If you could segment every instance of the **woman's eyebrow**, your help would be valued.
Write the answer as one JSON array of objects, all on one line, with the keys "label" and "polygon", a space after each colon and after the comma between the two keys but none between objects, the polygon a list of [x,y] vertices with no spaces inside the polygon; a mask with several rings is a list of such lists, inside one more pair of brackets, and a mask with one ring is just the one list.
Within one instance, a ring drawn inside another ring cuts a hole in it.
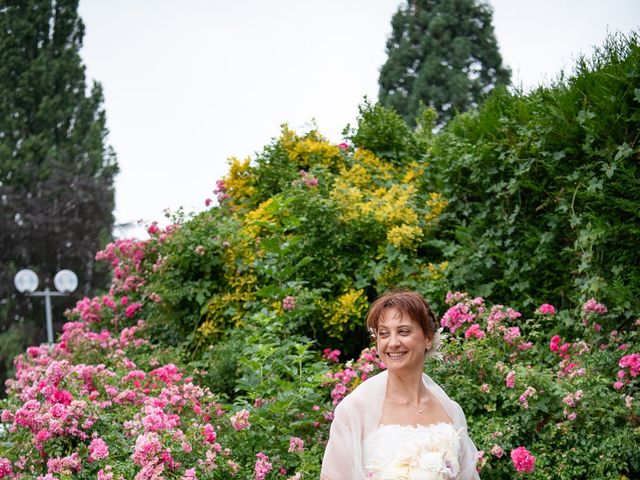
[{"label": "woman's eyebrow", "polygon": [[391,329],[408,328],[412,328],[414,327],[410,324],[399,324],[401,325],[393,326],[394,327],[380,326],[379,325],[378,330],[387,329],[387,330]]}]

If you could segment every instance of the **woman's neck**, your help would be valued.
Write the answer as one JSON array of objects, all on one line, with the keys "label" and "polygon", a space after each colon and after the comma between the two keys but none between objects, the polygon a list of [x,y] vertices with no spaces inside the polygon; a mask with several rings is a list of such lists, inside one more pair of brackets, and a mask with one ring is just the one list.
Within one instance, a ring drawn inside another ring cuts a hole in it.
[{"label": "woman's neck", "polygon": [[392,400],[401,402],[406,401],[414,405],[418,405],[423,400],[427,393],[422,378],[422,370],[415,372],[404,372],[400,373],[396,372],[389,372],[386,397]]}]

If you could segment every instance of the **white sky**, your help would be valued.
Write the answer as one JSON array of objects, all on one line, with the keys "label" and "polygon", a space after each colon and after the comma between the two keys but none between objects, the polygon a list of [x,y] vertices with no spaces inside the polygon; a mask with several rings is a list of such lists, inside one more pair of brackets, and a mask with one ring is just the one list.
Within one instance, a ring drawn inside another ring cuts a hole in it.
[{"label": "white sky", "polygon": [[[342,141],[341,130],[349,123],[353,124],[363,96],[376,100],[378,72],[386,58],[385,44],[390,32],[390,18],[404,0],[189,0],[180,2],[164,0],[80,0],[80,14],[87,26],[82,53],[89,80],[97,80],[103,85],[110,143],[117,153],[120,171],[116,181],[116,223],[156,220],[165,225],[164,209],[194,211],[204,210],[204,202],[227,169],[227,158],[251,156],[279,134],[282,122],[302,132],[315,120],[320,132],[334,142]],[[489,0],[494,9],[494,27],[504,61],[513,71],[513,83],[526,89],[554,79],[561,69],[570,70],[578,53],[590,53],[594,46],[601,45],[608,32],[640,30],[640,0]],[[141,228],[115,232],[120,235],[143,235]]]}]

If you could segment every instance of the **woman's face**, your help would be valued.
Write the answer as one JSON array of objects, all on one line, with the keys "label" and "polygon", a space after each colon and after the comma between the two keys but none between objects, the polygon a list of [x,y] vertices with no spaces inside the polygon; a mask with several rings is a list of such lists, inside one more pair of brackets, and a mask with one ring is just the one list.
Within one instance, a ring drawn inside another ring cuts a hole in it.
[{"label": "woman's face", "polygon": [[402,314],[396,309],[387,309],[383,313],[378,325],[376,340],[377,349],[381,359],[390,371],[399,371],[417,369],[422,371],[424,365],[425,351],[432,344],[427,338],[419,324],[407,314]]}]

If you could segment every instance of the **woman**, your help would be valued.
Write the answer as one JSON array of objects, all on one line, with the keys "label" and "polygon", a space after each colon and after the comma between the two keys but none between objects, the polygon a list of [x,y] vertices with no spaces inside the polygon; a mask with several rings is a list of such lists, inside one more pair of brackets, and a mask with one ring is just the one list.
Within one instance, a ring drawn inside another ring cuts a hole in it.
[{"label": "woman", "polygon": [[425,299],[418,292],[394,291],[385,294],[374,302],[367,316],[367,327],[375,338],[378,355],[387,367],[385,371],[363,382],[336,407],[321,471],[321,480],[401,479],[420,480],[471,480],[480,479],[476,470],[477,451],[467,432],[466,420],[461,407],[423,372],[425,358],[437,352],[439,340],[435,317]]}]

